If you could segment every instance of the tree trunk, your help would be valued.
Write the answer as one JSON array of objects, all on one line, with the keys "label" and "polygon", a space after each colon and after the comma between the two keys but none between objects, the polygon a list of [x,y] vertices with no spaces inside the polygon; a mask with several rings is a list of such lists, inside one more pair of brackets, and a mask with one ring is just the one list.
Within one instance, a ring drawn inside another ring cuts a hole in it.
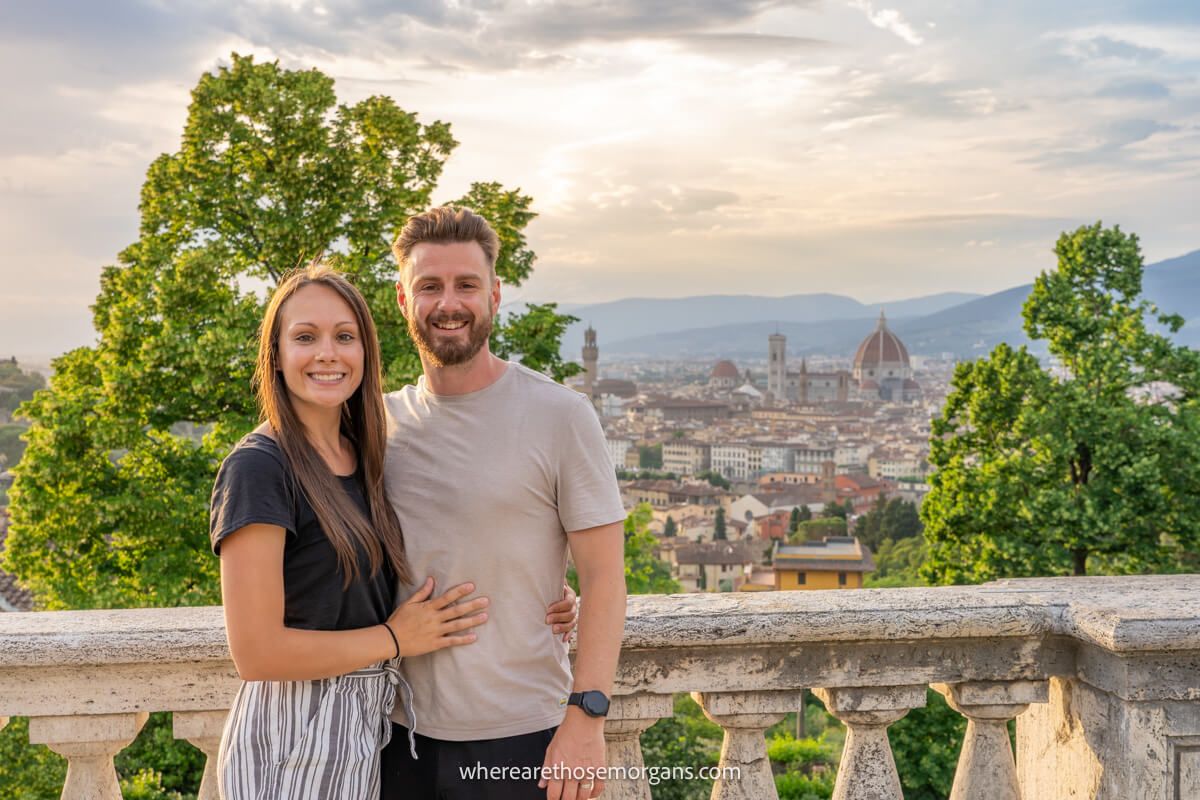
[{"label": "tree trunk", "polygon": [[1086,565],[1088,554],[1088,550],[1084,549],[1077,549],[1072,551],[1074,560],[1074,576],[1086,576]]}]

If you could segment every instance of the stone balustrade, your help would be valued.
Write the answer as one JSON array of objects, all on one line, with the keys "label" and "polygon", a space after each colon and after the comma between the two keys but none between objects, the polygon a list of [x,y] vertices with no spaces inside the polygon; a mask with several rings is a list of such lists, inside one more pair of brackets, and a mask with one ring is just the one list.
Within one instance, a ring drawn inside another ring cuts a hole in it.
[{"label": "stone balustrade", "polygon": [[[968,721],[951,800],[1195,800],[1200,797],[1200,576],[1012,580],[972,587],[631,597],[615,698],[606,728],[610,766],[643,767],[639,735],[656,721],[672,714],[674,693],[691,692],[709,718],[725,730],[720,766],[736,768],[714,782],[713,798],[762,800],[776,797],[763,732],[800,704],[801,690],[808,687],[848,729],[834,794],[836,800],[900,800],[902,793],[886,735],[887,727],[924,702],[931,685]],[[200,800],[217,798],[212,769],[224,714],[238,685],[218,608],[0,614],[0,727],[12,716],[30,717],[30,737],[69,759],[63,798],[120,798],[112,757],[132,740],[151,711],[174,711],[174,733],[210,755]],[[644,777],[610,781],[604,797],[616,800],[651,797]],[[1006,722],[1017,719],[1016,758],[1010,746]]]}]

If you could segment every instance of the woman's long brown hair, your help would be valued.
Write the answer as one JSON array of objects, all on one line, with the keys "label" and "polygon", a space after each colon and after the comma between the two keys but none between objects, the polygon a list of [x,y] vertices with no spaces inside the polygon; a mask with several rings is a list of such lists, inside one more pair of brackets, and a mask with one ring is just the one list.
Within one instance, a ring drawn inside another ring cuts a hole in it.
[{"label": "woman's long brown hair", "polygon": [[[360,574],[356,551],[360,548],[368,555],[372,575],[377,573],[386,557],[401,580],[407,582],[410,577],[400,523],[385,493],[383,473],[386,423],[382,394],[381,356],[375,325],[363,296],[346,278],[319,260],[289,274],[281,281],[269,301],[260,330],[258,356],[254,380],[262,419],[269,424],[295,479],[334,548],[347,585]],[[367,520],[307,438],[278,365],[280,323],[283,306],[300,289],[314,283],[334,290],[354,312],[364,352],[362,383],[342,406],[341,432],[355,445],[371,516]]]}]

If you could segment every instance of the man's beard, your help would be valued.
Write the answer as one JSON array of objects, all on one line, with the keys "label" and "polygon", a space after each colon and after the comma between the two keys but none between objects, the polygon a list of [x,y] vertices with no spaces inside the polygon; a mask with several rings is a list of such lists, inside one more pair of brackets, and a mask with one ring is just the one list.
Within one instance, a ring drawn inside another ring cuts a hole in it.
[{"label": "man's beard", "polygon": [[[459,365],[472,359],[488,341],[493,327],[491,302],[489,297],[487,318],[481,320],[466,312],[452,314],[436,313],[430,315],[423,326],[417,322],[415,312],[407,315],[407,325],[409,333],[423,358],[437,368]],[[433,323],[444,323],[459,321],[467,323],[467,335],[466,340],[436,336],[432,330]]]}]

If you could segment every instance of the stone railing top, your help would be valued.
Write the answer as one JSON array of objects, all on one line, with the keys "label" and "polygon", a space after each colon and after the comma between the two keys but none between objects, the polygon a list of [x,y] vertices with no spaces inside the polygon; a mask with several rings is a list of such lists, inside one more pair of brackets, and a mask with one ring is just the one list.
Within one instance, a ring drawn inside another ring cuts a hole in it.
[{"label": "stone railing top", "polygon": [[[1068,578],[1009,580],[979,586],[894,589],[632,596],[629,600],[624,649],[759,645],[784,643],[872,641],[889,642],[940,639],[1058,636],[1075,638],[1117,652],[1156,650],[1200,650],[1200,575],[1109,578]],[[229,659],[221,607],[0,613],[0,667],[22,667],[220,661]]]}]

